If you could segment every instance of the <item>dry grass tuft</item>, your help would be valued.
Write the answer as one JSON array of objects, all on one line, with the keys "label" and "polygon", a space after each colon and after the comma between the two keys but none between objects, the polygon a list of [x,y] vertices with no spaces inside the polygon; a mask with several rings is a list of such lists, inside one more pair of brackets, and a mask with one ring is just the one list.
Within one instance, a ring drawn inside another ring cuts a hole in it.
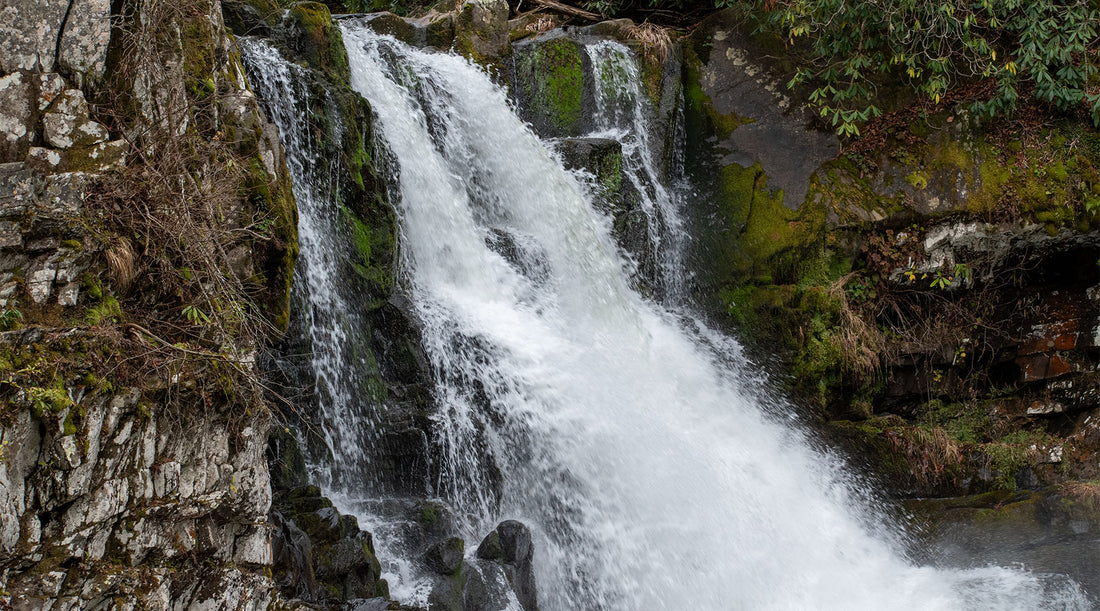
[{"label": "dry grass tuft", "polygon": [[868,379],[875,375],[881,366],[882,353],[886,342],[882,334],[874,325],[870,324],[850,306],[844,287],[854,274],[849,274],[834,282],[828,289],[829,295],[840,303],[839,324],[835,340],[838,344],[844,367],[850,372],[860,379]]},{"label": "dry grass tuft", "polygon": [[672,47],[672,41],[667,28],[648,22],[627,27],[624,32],[625,38],[642,42],[645,55],[654,57],[659,63],[663,64],[667,58],[668,54]]},{"label": "dry grass tuft", "polygon": [[137,263],[137,256],[134,251],[131,240],[126,237],[116,237],[104,253],[112,285],[124,293],[129,287],[138,274]]},{"label": "dry grass tuft", "polygon": [[1088,505],[1095,510],[1100,511],[1100,481],[1093,481],[1083,482],[1079,481],[1075,482],[1067,482],[1061,485],[1061,489],[1064,494],[1082,502]]},{"label": "dry grass tuft", "polygon": [[943,474],[952,467],[961,464],[963,456],[959,444],[948,432],[941,428],[908,427],[901,431],[893,431],[888,436],[891,443],[896,449],[904,454],[915,481],[920,485],[927,485]]}]

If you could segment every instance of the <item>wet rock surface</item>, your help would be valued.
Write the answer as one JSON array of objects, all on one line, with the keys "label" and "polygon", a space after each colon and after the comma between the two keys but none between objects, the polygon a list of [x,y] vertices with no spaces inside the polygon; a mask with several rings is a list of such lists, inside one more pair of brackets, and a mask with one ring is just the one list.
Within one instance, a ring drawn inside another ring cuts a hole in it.
[{"label": "wet rock surface", "polygon": [[274,560],[273,573],[281,591],[289,597],[312,603],[338,603],[354,599],[388,598],[388,587],[380,575],[381,569],[375,554],[371,534],[361,531],[354,516],[340,514],[315,486],[304,486],[282,494],[277,498],[271,519],[275,531],[272,538]]},{"label": "wet rock surface", "polygon": [[[1100,281],[1093,185],[1097,159],[1093,133],[1071,118],[1055,117],[1036,134],[1006,133],[972,115],[964,105],[949,105],[922,114],[918,103],[897,99],[888,120],[864,126],[868,133],[838,149],[836,137],[801,114],[805,93],[785,87],[793,66],[781,42],[743,30],[734,10],[710,17],[685,40],[685,85],[688,163],[698,195],[690,208],[699,296],[757,352],[792,373],[786,388],[831,438],[894,497],[947,499],[979,494],[1053,494],[1086,509],[1098,471],[1095,329],[1100,313],[1095,296]],[[1033,522],[1050,516],[1024,512]]]}]

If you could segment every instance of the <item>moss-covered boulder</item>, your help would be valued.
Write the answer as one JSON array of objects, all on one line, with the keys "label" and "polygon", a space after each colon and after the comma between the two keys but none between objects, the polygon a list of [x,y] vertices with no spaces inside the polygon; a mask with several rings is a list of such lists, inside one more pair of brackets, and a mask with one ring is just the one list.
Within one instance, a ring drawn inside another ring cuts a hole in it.
[{"label": "moss-covered boulder", "polygon": [[591,108],[593,103],[588,64],[588,58],[579,42],[563,35],[559,32],[525,41],[515,46],[516,87],[515,94],[519,97],[522,117],[533,125],[539,134],[550,137],[581,136],[590,127],[586,110]]},{"label": "moss-covered boulder", "polygon": [[333,20],[328,7],[320,2],[305,1],[294,4],[287,13],[286,20],[288,46],[312,67],[323,72],[336,82],[347,83],[350,78],[347,56],[340,30]]},{"label": "moss-covered boulder", "polygon": [[453,28],[454,32],[453,47],[455,51],[479,63],[496,63],[504,56],[509,45],[508,24],[509,7],[506,0],[467,0],[458,9],[453,20]]}]

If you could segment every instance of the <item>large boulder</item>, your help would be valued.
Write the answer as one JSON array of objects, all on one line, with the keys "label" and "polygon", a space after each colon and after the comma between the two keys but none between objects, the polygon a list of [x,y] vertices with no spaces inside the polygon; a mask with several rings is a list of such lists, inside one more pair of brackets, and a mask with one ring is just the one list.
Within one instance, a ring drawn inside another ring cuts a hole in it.
[{"label": "large boulder", "polygon": [[509,42],[508,27],[509,6],[506,0],[467,0],[459,8],[453,22],[454,32],[454,50],[474,60],[481,62],[500,58],[504,54]]},{"label": "large boulder", "polygon": [[594,102],[588,58],[581,43],[557,31],[546,35],[522,41],[514,46],[516,81],[514,93],[519,99],[520,115],[533,125],[537,133],[545,137],[574,137],[584,135],[591,127],[590,114]]},{"label": "large boulder", "polygon": [[313,68],[323,72],[337,83],[348,83],[350,74],[340,29],[335,23],[327,6],[319,2],[306,1],[294,4],[289,10],[286,17],[287,34],[286,41],[291,50],[304,60]]}]

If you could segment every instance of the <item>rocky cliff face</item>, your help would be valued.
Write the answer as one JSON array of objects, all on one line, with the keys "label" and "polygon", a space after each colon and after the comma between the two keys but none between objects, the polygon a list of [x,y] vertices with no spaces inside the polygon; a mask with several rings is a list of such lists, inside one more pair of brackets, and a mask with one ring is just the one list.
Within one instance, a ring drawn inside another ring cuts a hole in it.
[{"label": "rocky cliff face", "polygon": [[971,117],[963,100],[932,106],[913,101],[895,101],[893,111],[845,146],[799,111],[798,94],[785,86],[790,68],[778,43],[743,29],[743,16],[728,10],[706,20],[686,41],[689,139],[699,188],[710,197],[697,202],[697,265],[703,284],[699,293],[718,315],[738,325],[747,341],[785,347],[777,362],[790,371],[790,388],[858,462],[881,476],[888,491],[900,497],[967,497],[951,506],[980,512],[1019,502],[1026,507],[1008,513],[1031,515],[1048,535],[1074,522],[1077,536],[1100,529],[1094,497],[1098,462],[1096,385],[1100,233],[1096,232],[1098,142],[1095,130],[1076,119],[1029,107],[1019,115],[983,125]]},{"label": "rocky cliff face", "polygon": [[249,92],[234,44],[223,28],[219,3],[57,2],[10,3],[0,13],[0,287],[4,333],[0,334],[0,489],[0,590],[13,608],[266,608],[279,598],[270,575],[269,477],[264,455],[271,417],[261,398],[254,362],[256,350],[270,330],[286,324],[287,290],[294,254],[294,207],[280,145]]}]

